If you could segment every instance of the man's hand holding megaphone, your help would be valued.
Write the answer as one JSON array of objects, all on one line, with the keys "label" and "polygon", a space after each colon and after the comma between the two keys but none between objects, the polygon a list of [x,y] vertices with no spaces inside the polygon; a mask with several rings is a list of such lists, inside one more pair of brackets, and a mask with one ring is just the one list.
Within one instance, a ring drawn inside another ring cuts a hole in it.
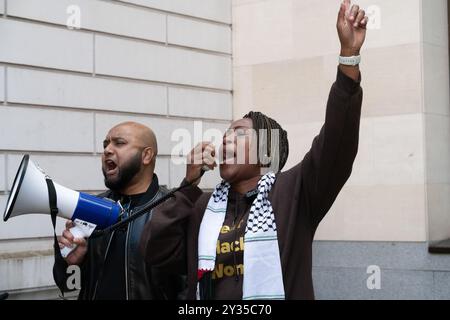
[{"label": "man's hand holding megaphone", "polygon": [[82,263],[87,252],[87,240],[84,238],[75,238],[73,234],[70,232],[70,228],[73,228],[75,225],[73,221],[69,220],[65,224],[66,229],[63,231],[62,236],[58,237],[58,242],[61,250],[65,247],[73,248],[71,247],[77,246],[65,259],[68,265],[79,265]]}]

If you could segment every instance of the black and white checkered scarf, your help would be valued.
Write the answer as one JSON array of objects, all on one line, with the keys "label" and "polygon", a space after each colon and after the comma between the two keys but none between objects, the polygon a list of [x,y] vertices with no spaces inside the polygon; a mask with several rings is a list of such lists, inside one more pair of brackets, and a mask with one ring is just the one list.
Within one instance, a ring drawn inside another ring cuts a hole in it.
[{"label": "black and white checkered scarf", "polygon": [[[244,239],[244,269],[243,300],[278,299],[284,299],[285,295],[283,283],[275,217],[272,206],[268,198],[269,193],[276,179],[275,173],[270,172],[261,178],[257,185],[258,193],[251,207],[246,227]],[[201,224],[198,243],[198,268],[199,274],[214,270],[216,257],[216,244],[226,215],[228,199],[230,184],[224,181],[217,186],[210,199]]]}]

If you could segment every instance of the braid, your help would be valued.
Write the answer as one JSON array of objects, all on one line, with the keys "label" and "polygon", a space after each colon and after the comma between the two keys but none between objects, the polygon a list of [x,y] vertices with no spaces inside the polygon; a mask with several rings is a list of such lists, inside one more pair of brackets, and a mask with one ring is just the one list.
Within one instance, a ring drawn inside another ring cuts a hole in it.
[{"label": "braid", "polygon": [[[282,128],[278,122],[260,112],[255,112],[251,111],[243,117],[252,119],[253,127],[258,133],[257,139],[258,161],[260,161],[260,154],[266,154],[270,161],[268,166],[277,166],[276,171],[281,171],[287,161],[289,153],[289,146],[287,132]],[[278,132],[278,140],[275,134],[276,129]],[[261,133],[261,131],[266,133],[265,137]]]}]

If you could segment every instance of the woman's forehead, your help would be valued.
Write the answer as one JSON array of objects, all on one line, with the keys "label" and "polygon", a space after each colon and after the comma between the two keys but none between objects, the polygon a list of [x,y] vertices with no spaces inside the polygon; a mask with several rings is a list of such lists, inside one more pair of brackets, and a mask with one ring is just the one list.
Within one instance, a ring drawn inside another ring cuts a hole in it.
[{"label": "woman's forehead", "polygon": [[231,124],[229,129],[244,128],[253,128],[253,123],[251,119],[249,118],[245,118],[234,121],[232,124]]}]

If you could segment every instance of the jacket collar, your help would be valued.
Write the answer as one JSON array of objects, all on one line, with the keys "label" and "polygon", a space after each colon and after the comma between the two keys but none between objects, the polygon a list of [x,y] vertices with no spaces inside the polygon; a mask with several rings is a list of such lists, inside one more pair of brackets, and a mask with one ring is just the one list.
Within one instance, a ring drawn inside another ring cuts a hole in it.
[{"label": "jacket collar", "polygon": [[137,205],[134,207],[140,207],[148,203],[154,199],[158,192],[160,187],[157,175],[153,174],[152,182],[145,193],[133,195],[129,196],[123,195],[115,191],[109,190],[105,196],[115,201],[119,201],[124,202],[124,199],[127,203],[129,198]]}]

